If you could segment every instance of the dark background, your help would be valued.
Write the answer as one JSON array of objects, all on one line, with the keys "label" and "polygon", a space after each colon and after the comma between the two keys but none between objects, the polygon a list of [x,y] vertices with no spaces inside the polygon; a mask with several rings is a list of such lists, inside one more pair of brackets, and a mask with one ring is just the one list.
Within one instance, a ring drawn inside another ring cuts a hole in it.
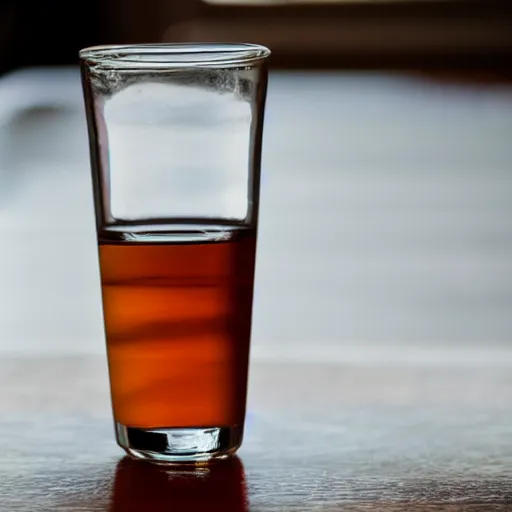
[{"label": "dark background", "polygon": [[323,4],[314,0],[310,3],[279,5],[226,5],[208,4],[198,0],[92,0],[79,4],[62,0],[36,1],[3,0],[0,6],[0,73],[26,66],[76,64],[78,49],[95,44],[185,41],[252,41],[269,45],[273,51],[272,66],[294,68],[343,68],[488,69],[499,70],[501,75],[509,75],[512,59],[512,9],[509,1],[493,0],[420,0],[377,2],[343,2]]}]

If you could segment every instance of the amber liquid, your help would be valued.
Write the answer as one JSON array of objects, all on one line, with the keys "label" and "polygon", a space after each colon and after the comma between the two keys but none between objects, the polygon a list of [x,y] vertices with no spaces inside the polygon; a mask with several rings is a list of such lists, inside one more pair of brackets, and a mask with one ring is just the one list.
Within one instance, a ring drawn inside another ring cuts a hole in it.
[{"label": "amber liquid", "polygon": [[113,408],[116,421],[127,427],[149,428],[234,426],[244,424],[256,243],[254,230],[239,230],[230,232],[228,240],[203,242],[128,243],[122,242],[108,243],[100,242],[99,248],[103,304]]}]

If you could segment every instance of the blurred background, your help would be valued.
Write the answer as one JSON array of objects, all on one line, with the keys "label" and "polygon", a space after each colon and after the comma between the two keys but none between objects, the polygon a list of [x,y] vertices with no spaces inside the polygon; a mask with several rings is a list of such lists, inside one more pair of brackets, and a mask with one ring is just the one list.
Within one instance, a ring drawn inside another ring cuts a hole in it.
[{"label": "blurred background", "polygon": [[208,41],[242,41],[266,44],[273,50],[264,140],[261,216],[253,331],[253,357],[374,362],[379,361],[512,361],[512,9],[507,1],[481,0],[204,0],[90,0],[85,4],[52,0],[46,2],[1,0],[0,17],[0,351],[4,353],[100,353],[104,351],[87,139],[77,58],[80,47],[108,43]]}]

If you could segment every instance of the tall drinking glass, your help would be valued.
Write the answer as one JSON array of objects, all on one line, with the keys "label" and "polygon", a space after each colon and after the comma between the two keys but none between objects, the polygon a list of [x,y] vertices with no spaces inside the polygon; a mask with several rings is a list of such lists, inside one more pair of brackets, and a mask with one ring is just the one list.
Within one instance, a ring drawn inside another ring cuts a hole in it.
[{"label": "tall drinking glass", "polygon": [[112,402],[117,441],[133,457],[159,461],[195,461],[227,456],[235,452],[242,442],[245,413],[259,197],[261,146],[264,108],[266,93],[268,48],[247,44],[161,44],[149,45],[91,47],[79,51],[89,137],[104,315]]}]

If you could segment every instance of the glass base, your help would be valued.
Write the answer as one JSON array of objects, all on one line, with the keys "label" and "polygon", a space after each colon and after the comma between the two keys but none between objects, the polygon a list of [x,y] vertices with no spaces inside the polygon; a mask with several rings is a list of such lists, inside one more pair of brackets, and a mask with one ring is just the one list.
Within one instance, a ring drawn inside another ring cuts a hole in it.
[{"label": "glass base", "polygon": [[242,427],[178,428],[169,428],[147,429],[128,427],[116,422],[116,435],[118,444],[133,458],[162,463],[174,463],[201,462],[229,457],[234,454],[241,444],[243,433]]}]

